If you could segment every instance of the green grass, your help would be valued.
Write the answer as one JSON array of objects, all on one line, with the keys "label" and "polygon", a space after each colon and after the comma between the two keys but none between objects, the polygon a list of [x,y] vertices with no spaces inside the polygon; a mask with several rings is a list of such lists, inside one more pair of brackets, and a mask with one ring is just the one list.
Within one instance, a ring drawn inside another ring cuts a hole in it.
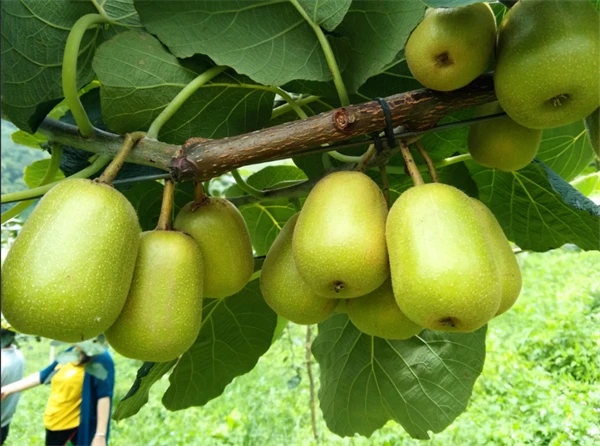
[{"label": "green grass", "polygon": [[[487,344],[487,358],[483,374],[476,383],[473,397],[466,411],[443,433],[434,435],[430,441],[412,441],[398,424],[390,422],[369,439],[363,437],[341,438],[329,432],[318,409],[318,427],[322,445],[398,446],[413,445],[495,445],[513,445],[590,446],[600,444],[600,268],[600,253],[562,249],[543,254],[520,254],[525,288],[514,308],[490,323]],[[168,379],[159,380],[151,393],[149,402],[136,416],[112,425],[111,445],[203,445],[284,445],[294,446],[315,445],[310,426],[309,393],[304,361],[304,327],[290,325],[253,371],[231,383],[222,396],[203,407],[168,413],[161,405],[160,398],[168,386]],[[13,421],[7,446],[38,445],[44,443],[42,417],[49,389],[44,387],[24,393]],[[117,372],[116,396],[117,400],[127,392],[140,363],[114,353]],[[49,343],[45,340],[39,343],[30,341],[23,345],[27,373],[41,369],[48,361]]]}]

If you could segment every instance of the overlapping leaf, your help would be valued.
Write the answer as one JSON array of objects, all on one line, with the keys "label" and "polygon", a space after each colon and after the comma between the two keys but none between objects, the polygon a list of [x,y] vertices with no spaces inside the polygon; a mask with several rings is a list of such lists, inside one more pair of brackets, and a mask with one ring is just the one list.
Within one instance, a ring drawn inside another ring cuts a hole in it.
[{"label": "overlapping leaf", "polygon": [[[27,186],[31,188],[36,187],[40,185],[41,181],[45,176],[47,171],[50,164],[50,160],[49,158],[36,161],[31,164],[24,169],[24,174],[23,179]],[[58,169],[55,174],[53,178],[48,181],[49,182],[59,181],[65,177],[63,173]]]},{"label": "overlapping leaf", "polygon": [[412,30],[422,20],[426,6],[419,0],[387,1],[354,0],[343,21],[335,30],[350,39],[351,51],[349,61],[343,76],[348,88],[352,91],[356,91],[369,78],[379,73],[394,60],[397,55],[403,48]]},{"label": "overlapping leaf", "polygon": [[444,333],[425,330],[413,338],[403,341],[391,341],[363,334],[351,324],[347,316],[343,314],[337,314],[319,325],[319,333],[313,344],[313,352],[320,365],[321,381],[319,392],[320,403],[326,423],[331,431],[342,436],[352,436],[357,433],[368,437],[389,420],[398,421],[413,438],[427,439],[429,431],[440,432],[465,410],[475,381],[482,370],[485,357],[485,327],[473,333]]},{"label": "overlapping leaf", "polygon": [[567,181],[571,181],[589,165],[595,156],[589,140],[583,121],[578,121],[566,126],[544,130],[540,146],[537,157],[551,169],[562,177]]},{"label": "overlapping leaf", "polygon": [[[196,54],[205,54],[218,64],[228,66],[264,85],[280,85],[295,79],[326,81],[332,77],[315,32],[290,1],[268,2],[257,0],[238,1],[228,0],[217,1],[209,0],[191,1],[136,1],[135,5],[146,28],[160,39],[176,57],[186,58]],[[344,9],[325,4],[315,12],[325,27],[330,27],[338,22]],[[345,48],[337,52],[339,63],[343,64]],[[339,39],[329,38],[336,51]],[[307,5],[314,2],[306,1]]]},{"label": "overlapping leaf", "polygon": [[479,199],[491,209],[502,227],[508,238],[523,249],[537,251],[545,251],[559,247],[567,243],[575,244],[586,250],[597,250],[600,246],[600,208],[547,167],[539,163],[533,163],[521,170],[509,173],[488,169],[469,163],[469,168],[479,190]]},{"label": "overlapping leaf", "polygon": [[[242,206],[240,210],[247,224],[256,256],[266,255],[271,245],[287,220],[296,213],[294,206],[286,199],[258,202]],[[247,178],[248,184],[258,189],[263,189],[289,186],[306,179],[305,174],[295,166],[268,166]],[[234,185],[226,192],[228,197],[243,195],[238,186]]]},{"label": "overlapping leaf", "polygon": [[[158,40],[149,34],[132,31],[117,36],[100,46],[94,59],[93,66],[102,84],[101,95],[104,121],[111,130],[122,133],[138,130],[147,130],[151,123],[179,92],[202,72],[212,66],[211,62],[198,57],[184,65],[164,48]],[[159,135],[160,140],[180,145],[191,137],[219,138],[248,132],[267,125],[271,114],[274,92],[256,88],[241,77],[230,74],[222,74],[198,89],[181,107],[164,126]]]},{"label": "overlapping leaf", "polygon": [[119,402],[114,413],[112,418],[117,421],[133,416],[147,403],[150,389],[156,382],[172,369],[176,362],[176,360],[159,363],[146,362],[141,366],[137,373],[136,378],[132,386],[126,395]]},{"label": "overlapping leaf", "polygon": [[259,280],[253,280],[239,293],[224,299],[208,300],[203,309],[203,319],[201,331],[195,343],[180,359],[169,378],[170,384],[162,400],[168,410],[179,410],[194,406],[200,406],[220,395],[228,384],[237,376],[247,373],[253,368],[260,357],[269,349],[277,323],[277,316],[266,304],[260,292]]},{"label": "overlapping leaf", "polygon": [[[33,133],[47,114],[63,97],[61,82],[62,74],[62,63],[66,40],[72,27],[79,18],[85,15],[98,12],[92,2],[82,1],[72,2],[40,0],[2,1],[2,110],[20,129]],[[81,43],[77,65],[77,84],[79,89],[89,83],[93,78],[91,63],[95,49],[103,40],[130,27],[141,27],[137,14],[133,7],[133,0],[107,0],[101,4],[116,23],[104,28],[96,27],[89,29],[85,34]]]},{"label": "overlapping leaf", "polygon": [[329,31],[332,31],[340,24],[348,10],[353,0],[298,0],[298,2],[306,12],[313,22],[319,25]]}]

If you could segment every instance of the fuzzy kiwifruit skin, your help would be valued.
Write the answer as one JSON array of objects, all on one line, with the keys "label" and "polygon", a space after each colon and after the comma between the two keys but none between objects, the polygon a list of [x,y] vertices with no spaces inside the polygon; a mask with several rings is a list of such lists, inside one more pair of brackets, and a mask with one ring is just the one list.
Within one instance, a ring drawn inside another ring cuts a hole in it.
[{"label": "fuzzy kiwifruit skin", "polygon": [[204,262],[204,297],[213,298],[223,298],[237,293],[245,287],[254,271],[254,262],[252,246],[247,226],[241,214],[233,204],[225,199],[214,197],[206,198],[200,203],[191,202],[185,205],[178,214],[172,227],[191,235],[200,247]]},{"label": "fuzzy kiwifruit skin", "polygon": [[292,237],[299,213],[297,213],[288,220],[270,248],[262,267],[260,282],[261,291],[266,302],[278,315],[298,324],[310,325],[322,322],[330,317],[340,300],[323,298],[312,291],[300,276],[295,265],[292,250]]},{"label": "fuzzy kiwifruit skin", "polygon": [[307,198],[299,217],[294,232],[292,246],[295,264],[301,277],[315,293],[328,298],[348,299],[364,295],[378,288],[389,275],[389,270],[385,238],[385,224],[387,213],[387,206],[382,193],[376,183],[363,173],[346,171],[329,174],[317,183]]},{"label": "fuzzy kiwifruit skin", "polygon": [[[542,129],[532,129],[522,126],[508,116],[504,116],[499,118],[474,124],[469,127],[468,138],[468,149],[473,158],[477,163],[487,167],[509,172],[515,171],[523,168],[532,162],[538,151],[542,136]],[[485,116],[504,112],[498,103],[494,102],[477,107],[474,117]]]},{"label": "fuzzy kiwifruit skin", "polygon": [[412,32],[406,44],[405,55],[408,66],[415,79],[426,87],[440,91],[449,91],[464,87],[484,72],[491,62],[494,52],[496,37],[496,24],[494,14],[487,3],[477,3],[471,5],[455,8],[429,8],[421,22]]},{"label": "fuzzy kiwifruit skin", "polygon": [[350,299],[347,301],[347,313],[352,323],[362,332],[369,335],[394,340],[404,340],[416,335],[422,330],[422,327],[416,324],[405,315],[399,308],[394,295],[390,278],[376,290],[367,295],[354,299]]},{"label": "fuzzy kiwifruit skin", "polygon": [[525,127],[539,129],[558,127],[583,119],[594,111],[600,104],[600,20],[597,12],[591,2],[586,0],[520,0],[506,14],[499,25],[494,76],[495,91],[500,105],[512,119]]},{"label": "fuzzy kiwifruit skin", "polygon": [[49,191],[40,201],[26,222],[7,256],[2,269],[2,313],[14,328],[20,332],[72,343],[93,338],[105,331],[116,319],[124,306],[133,274],[139,242],[140,229],[136,213],[127,199],[113,187],[85,179],[70,179],[62,182]]},{"label": "fuzzy kiwifruit skin", "polygon": [[396,200],[388,216],[386,232],[394,294],[401,311],[415,323],[429,329],[443,331],[471,332],[481,327],[496,315],[501,302],[501,281],[491,248],[477,212],[468,196],[454,187],[439,183],[432,183],[414,187],[406,191]]},{"label": "fuzzy kiwifruit skin", "polygon": [[189,349],[198,336],[201,326],[202,314],[203,266],[202,255],[198,246],[190,236],[179,231],[154,230],[145,232],[140,235],[140,244],[134,276],[127,301],[118,319],[105,333],[107,341],[118,353],[130,358],[153,362],[164,362],[176,358]]},{"label": "fuzzy kiwifruit skin", "polygon": [[513,306],[520,294],[522,286],[522,280],[520,268],[512,249],[501,227],[492,212],[479,200],[471,198],[471,202],[480,215],[480,221],[487,236],[491,247],[493,251],[501,281],[502,290],[500,307],[497,311],[496,316],[500,315]]}]

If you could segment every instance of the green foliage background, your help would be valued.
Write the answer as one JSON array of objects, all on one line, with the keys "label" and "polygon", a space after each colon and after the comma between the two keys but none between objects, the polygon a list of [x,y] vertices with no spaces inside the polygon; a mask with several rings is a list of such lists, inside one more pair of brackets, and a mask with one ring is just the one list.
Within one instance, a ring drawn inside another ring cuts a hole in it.
[{"label": "green foliage background", "polygon": [[[597,423],[600,398],[600,285],[598,279],[599,252],[581,252],[577,248],[567,247],[545,253],[519,254],[524,280],[523,293],[511,311],[489,323],[487,341],[487,357],[483,373],[477,381],[467,411],[442,433],[427,441],[411,440],[400,426],[390,421],[369,439],[360,436],[341,438],[329,432],[321,416],[316,417],[322,444],[337,446],[399,446],[434,445],[495,446],[514,445],[591,446],[600,443],[600,429]],[[281,337],[261,359],[251,372],[235,379],[226,389],[223,395],[204,406],[176,412],[165,411],[160,400],[168,385],[168,378],[163,378],[151,389],[149,402],[137,415],[112,425],[111,445],[179,445],[201,444],[205,446],[285,444],[291,446],[315,445],[310,426],[309,391],[304,360],[305,327],[290,324]],[[33,446],[43,442],[42,416],[50,388],[44,386],[24,393],[13,421],[7,446]],[[115,402],[124,397],[141,363],[113,353],[117,371]],[[37,342],[31,338],[21,346],[26,359],[26,374],[36,371],[47,365],[50,340]]]}]

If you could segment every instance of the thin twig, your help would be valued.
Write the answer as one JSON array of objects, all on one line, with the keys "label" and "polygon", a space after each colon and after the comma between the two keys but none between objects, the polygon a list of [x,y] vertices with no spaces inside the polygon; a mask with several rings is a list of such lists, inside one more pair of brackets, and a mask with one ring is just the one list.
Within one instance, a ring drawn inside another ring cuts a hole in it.
[{"label": "thin twig", "polygon": [[414,144],[416,146],[426,163],[432,182],[436,183],[439,181],[437,171],[433,162],[431,158],[420,141],[415,141]]},{"label": "thin twig", "polygon": [[203,202],[206,198],[206,196],[203,182],[198,179],[194,179],[194,202],[199,203]]},{"label": "thin twig", "polygon": [[318,441],[319,437],[317,427],[316,417],[315,396],[315,385],[312,370],[311,338],[311,334],[312,326],[308,325],[306,328],[306,342],[305,346],[306,354],[306,365],[309,382],[310,398],[311,422],[313,433],[314,438]]},{"label": "thin twig", "polygon": [[408,174],[412,179],[415,186],[423,185],[424,183],[423,179],[418,169],[410,152],[409,146],[406,142],[402,141],[400,145],[402,154],[405,162]]}]

